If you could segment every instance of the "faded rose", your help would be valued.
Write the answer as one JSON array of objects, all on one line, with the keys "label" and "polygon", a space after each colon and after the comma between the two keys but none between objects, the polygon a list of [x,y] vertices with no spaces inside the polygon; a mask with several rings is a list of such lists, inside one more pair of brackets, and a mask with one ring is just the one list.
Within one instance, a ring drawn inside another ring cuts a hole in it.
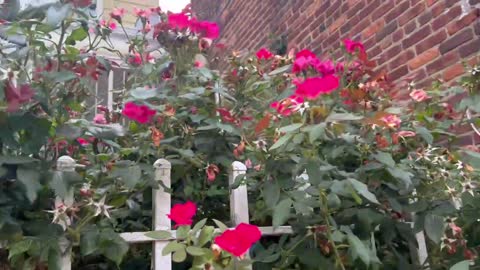
[{"label": "faded rose", "polygon": [[418,102],[422,102],[430,98],[430,97],[424,90],[420,89],[414,89],[409,95],[414,101]]}]

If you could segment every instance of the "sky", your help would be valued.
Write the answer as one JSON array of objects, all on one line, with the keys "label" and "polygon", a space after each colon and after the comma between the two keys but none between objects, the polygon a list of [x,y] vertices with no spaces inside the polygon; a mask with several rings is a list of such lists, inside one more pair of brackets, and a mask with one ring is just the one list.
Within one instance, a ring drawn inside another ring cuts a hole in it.
[{"label": "sky", "polygon": [[160,7],[165,11],[180,12],[189,2],[190,4],[190,0],[160,0]]}]

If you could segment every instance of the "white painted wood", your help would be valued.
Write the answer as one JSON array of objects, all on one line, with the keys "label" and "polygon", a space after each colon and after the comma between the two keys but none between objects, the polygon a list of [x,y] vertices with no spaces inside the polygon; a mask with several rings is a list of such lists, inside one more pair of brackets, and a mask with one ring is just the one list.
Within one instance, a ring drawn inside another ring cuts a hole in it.
[{"label": "white painted wood", "polygon": [[[241,223],[249,223],[249,219],[248,198],[247,188],[246,184],[242,184],[237,188],[232,190],[230,196],[230,212],[232,224],[236,226]],[[232,165],[229,176],[229,185],[233,184],[238,176],[246,173],[247,170],[246,165],[240,162],[236,161],[232,163]],[[242,268],[244,269],[251,270],[252,266]],[[249,258],[247,251],[246,258]],[[236,269],[238,266],[236,263]]]},{"label": "white painted wood", "polygon": [[113,83],[113,77],[114,75],[113,70],[110,70],[108,75],[108,79],[107,100],[107,107],[111,113],[112,109],[113,111],[113,88],[114,90]]},{"label": "white painted wood", "polygon": [[[128,233],[121,233],[120,235],[126,242],[131,243],[145,243],[157,241],[157,240],[144,235],[148,232],[130,232]],[[271,227],[259,227],[260,231],[262,232],[262,236],[272,236],[286,234],[292,234],[293,232],[291,226],[281,226],[276,228],[269,226]],[[176,240],[176,230],[170,230],[172,237],[168,239],[162,240],[165,241]],[[218,233],[221,231],[217,229],[213,232]]]},{"label": "white painted wood", "polygon": [[[67,238],[61,238],[59,244],[61,252],[60,263],[62,270],[71,270],[71,244]],[[68,156],[61,156],[57,161],[56,166],[57,171],[64,172],[74,172],[75,170],[76,163],[74,159]],[[56,205],[59,203],[63,203],[67,207],[71,207],[74,202],[74,191],[72,187],[67,191],[67,195],[63,199],[58,197],[56,199]],[[66,230],[67,224],[61,223],[62,227]]]},{"label": "white painted wood", "polygon": [[[153,222],[154,230],[171,230],[171,222],[167,215],[170,211],[171,207],[171,196],[161,185],[158,189],[153,189]],[[153,243],[153,247],[152,270],[169,270],[172,268],[171,255],[162,256],[162,250],[168,243],[168,241],[156,241]],[[155,181],[161,181],[165,187],[170,188],[171,184],[171,163],[167,160],[163,159],[159,159],[154,163],[155,173]]]},{"label": "white painted wood", "polygon": [[[233,223],[233,225],[237,225],[241,223],[249,223],[248,197],[247,192],[247,188],[246,184],[242,184],[237,188],[232,190],[230,196],[230,210],[231,220]],[[245,165],[241,162],[235,161],[232,165],[229,176],[229,185],[233,184],[238,176],[242,174],[246,174],[247,169]]]},{"label": "white painted wood", "polygon": [[425,236],[423,231],[421,231],[417,233],[415,237],[416,237],[418,245],[418,257],[420,265],[423,266],[427,260],[428,256],[427,246],[426,245]]}]

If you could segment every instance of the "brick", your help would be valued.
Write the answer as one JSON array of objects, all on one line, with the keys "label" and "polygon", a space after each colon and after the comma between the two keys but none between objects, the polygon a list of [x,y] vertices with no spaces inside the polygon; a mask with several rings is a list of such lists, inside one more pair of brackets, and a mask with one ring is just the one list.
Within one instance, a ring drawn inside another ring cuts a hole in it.
[{"label": "brick", "polygon": [[440,28],[445,26],[448,23],[453,20],[457,17],[461,15],[462,10],[460,6],[458,5],[453,7],[446,13],[441,15],[432,21],[431,26],[432,24],[432,29],[435,31]]},{"label": "brick", "polygon": [[458,63],[446,69],[443,73],[443,80],[448,82],[449,81],[461,75],[465,72],[463,64],[459,63]]},{"label": "brick", "polygon": [[414,31],[417,27],[416,21],[414,20],[408,23],[404,26],[404,32],[406,36],[407,34],[407,36]]},{"label": "brick", "polygon": [[433,17],[435,18],[441,14],[445,11],[446,7],[445,1],[441,0],[442,1],[437,1],[437,5],[436,3],[433,7],[432,6],[430,10],[431,12]]},{"label": "brick", "polygon": [[426,0],[426,3],[428,7],[432,6],[436,1],[437,3],[437,0]]},{"label": "brick", "polygon": [[414,70],[432,61],[440,55],[440,52],[437,46],[424,52],[408,62],[408,67],[409,65],[410,70]]},{"label": "brick", "polygon": [[376,34],[376,38],[377,42],[380,41],[388,35],[392,33],[396,30],[398,26],[396,21],[391,21],[393,22],[388,23],[385,27]]},{"label": "brick", "polygon": [[398,18],[403,12],[409,8],[410,4],[408,1],[404,1],[395,6],[390,12],[385,15],[386,22],[387,21],[392,21]]},{"label": "brick", "polygon": [[480,38],[478,38],[476,39],[471,41],[466,44],[460,46],[458,50],[458,51],[461,57],[464,58],[465,58],[473,54],[475,54],[480,52]]},{"label": "brick", "polygon": [[445,68],[458,62],[460,58],[458,53],[456,51],[452,51],[442,56],[433,62],[427,65],[426,69],[428,74],[431,75]]},{"label": "brick", "polygon": [[430,26],[428,25],[426,25],[420,29],[412,34],[408,37],[402,41],[402,45],[404,49],[408,48],[416,44],[420,41],[427,37],[431,32]]},{"label": "brick", "polygon": [[475,34],[478,36],[480,36],[480,20],[478,20],[474,25]]},{"label": "brick", "polygon": [[411,8],[404,13],[398,18],[398,22],[400,26],[402,26],[408,22],[413,19],[420,14],[425,10],[425,4],[422,2],[421,2]]},{"label": "brick", "polygon": [[415,47],[417,55],[423,52],[428,49],[433,47],[439,44],[444,41],[447,37],[446,31],[444,30],[440,30],[439,32],[435,33],[419,43]]},{"label": "brick", "polygon": [[461,19],[454,21],[447,25],[447,31],[449,35],[452,35],[476,21],[480,15],[480,9],[474,9],[466,15],[461,17]]},{"label": "brick", "polygon": [[470,0],[469,3],[469,4],[473,6],[474,5],[480,4],[480,0]]},{"label": "brick", "polygon": [[456,34],[448,39],[442,43],[441,43],[439,47],[441,54],[445,54],[450,51],[456,48],[462,44],[472,39],[473,39],[473,34],[472,29],[468,28],[467,28]]},{"label": "brick", "polygon": [[388,63],[388,66],[391,70],[401,65],[405,65],[409,60],[414,58],[415,56],[415,54],[413,50],[405,50],[396,56],[396,58],[395,58]]},{"label": "brick", "polygon": [[419,16],[418,16],[417,20],[420,25],[422,25],[428,23],[433,17],[431,11],[428,11],[423,14]]},{"label": "brick", "polygon": [[394,1],[383,1],[385,2],[381,5],[371,14],[372,18],[380,18],[382,17],[389,11],[394,7]]},{"label": "brick", "polygon": [[363,19],[358,23],[351,29],[351,33],[358,34],[356,33],[361,33],[362,31],[363,30],[369,26],[371,22],[369,17],[367,17]]},{"label": "brick", "polygon": [[[384,27],[385,23],[384,19],[380,19],[374,22],[362,32],[362,38],[365,39],[369,38],[370,37]],[[374,16],[373,18],[375,18]]]},{"label": "brick", "polygon": [[408,74],[408,69],[406,65],[402,66],[401,66],[389,73],[389,78],[391,81],[395,81],[400,78]]},{"label": "brick", "polygon": [[404,30],[402,29],[397,29],[392,35],[392,40],[394,43],[401,40],[404,36]]},{"label": "brick", "polygon": [[344,14],[337,19],[328,27],[328,31],[331,33],[335,31],[342,25],[347,21],[347,16]]}]

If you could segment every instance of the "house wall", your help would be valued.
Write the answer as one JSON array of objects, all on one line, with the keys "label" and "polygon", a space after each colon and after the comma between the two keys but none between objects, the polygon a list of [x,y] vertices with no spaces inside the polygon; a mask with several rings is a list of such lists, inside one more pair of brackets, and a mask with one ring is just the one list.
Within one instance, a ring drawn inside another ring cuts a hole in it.
[{"label": "house wall", "polygon": [[465,72],[461,60],[477,62],[480,49],[480,0],[304,0],[192,0],[193,9],[197,17],[218,22],[221,27],[221,41],[233,50],[246,49],[253,51],[270,43],[269,35],[279,36],[286,33],[289,48],[308,48],[325,55],[332,53],[338,55],[340,42],[344,39],[348,38],[364,42],[366,46],[369,57],[375,59],[379,67],[389,71],[390,78],[394,81],[407,78],[415,80],[419,85],[425,85],[436,78],[451,81]]}]

